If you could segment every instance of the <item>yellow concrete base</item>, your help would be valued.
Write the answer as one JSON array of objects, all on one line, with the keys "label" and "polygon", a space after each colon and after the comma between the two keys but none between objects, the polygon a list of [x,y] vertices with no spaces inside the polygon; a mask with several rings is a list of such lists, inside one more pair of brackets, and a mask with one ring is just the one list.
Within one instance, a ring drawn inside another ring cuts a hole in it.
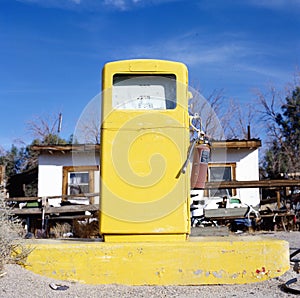
[{"label": "yellow concrete base", "polygon": [[257,236],[247,236],[241,237],[230,236],[226,237],[191,237],[188,241],[178,242],[152,242],[114,243],[83,241],[59,240],[35,240],[29,243],[34,249],[28,258],[26,268],[38,274],[61,280],[75,281],[88,284],[113,284],[136,285],[190,285],[213,284],[239,284],[256,282],[280,276],[289,269],[289,247],[287,242],[280,240],[270,239]]}]

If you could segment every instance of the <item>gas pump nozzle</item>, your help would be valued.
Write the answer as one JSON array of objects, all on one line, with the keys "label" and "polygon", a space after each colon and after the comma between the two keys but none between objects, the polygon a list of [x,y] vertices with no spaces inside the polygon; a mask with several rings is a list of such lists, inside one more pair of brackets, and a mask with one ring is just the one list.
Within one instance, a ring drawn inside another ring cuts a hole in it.
[{"label": "gas pump nozzle", "polygon": [[[188,151],[187,158],[184,163],[178,176],[182,173],[183,174],[187,173],[186,172],[187,167],[189,163],[190,162],[191,162],[194,155],[194,150],[196,145],[202,143],[200,142],[205,142],[205,134],[203,130],[202,129],[202,121],[200,116],[198,113],[194,113],[196,114],[190,116],[190,126],[193,130],[193,131],[197,132],[197,136],[192,142],[189,147]],[[194,125],[193,120],[195,120],[199,122],[199,126],[201,126],[198,128]]]}]

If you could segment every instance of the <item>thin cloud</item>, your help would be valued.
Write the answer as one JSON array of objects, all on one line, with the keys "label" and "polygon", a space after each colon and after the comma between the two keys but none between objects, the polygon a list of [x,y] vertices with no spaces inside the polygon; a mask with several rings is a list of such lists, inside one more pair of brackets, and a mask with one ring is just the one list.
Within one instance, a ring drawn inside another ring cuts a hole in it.
[{"label": "thin cloud", "polygon": [[202,0],[197,2],[198,6],[203,9],[206,10],[218,9],[230,6],[234,7],[243,6],[249,6],[270,10],[279,10],[294,11],[296,14],[299,11],[295,10],[300,8],[300,0],[250,0],[246,1],[234,0],[229,0],[225,1],[219,0],[215,1],[207,0]]},{"label": "thin cloud", "polygon": [[226,41],[222,42],[220,40],[216,42],[215,40],[200,42],[191,38],[190,34],[186,34],[186,35],[172,39],[162,41],[158,40],[150,46],[149,45],[141,46],[135,46],[135,45],[128,49],[129,56],[144,57],[152,57],[154,56],[167,58],[172,60],[183,61],[191,66],[194,66],[208,64],[223,64],[230,63],[238,58],[242,59],[248,52],[247,46],[242,43]]},{"label": "thin cloud", "polygon": [[34,4],[39,5],[43,7],[53,7],[63,9],[79,9],[77,8],[88,10],[99,10],[104,8],[117,10],[121,11],[125,11],[142,7],[149,6],[157,6],[161,4],[167,3],[185,1],[183,0],[154,0],[150,1],[146,0],[105,0],[101,1],[89,0],[15,0],[23,3]]},{"label": "thin cloud", "polygon": [[113,7],[119,10],[126,10],[128,5],[128,1],[122,0],[105,0],[104,3],[107,6]]},{"label": "thin cloud", "polygon": [[281,80],[279,79],[285,78],[290,76],[290,72],[282,70],[281,68],[277,68],[270,66],[261,66],[257,64],[250,64],[242,63],[237,66],[242,70],[248,72],[252,72],[259,75],[266,77],[270,79],[276,79]]},{"label": "thin cloud", "polygon": [[185,1],[183,0],[151,0],[153,1],[145,0],[105,0],[104,3],[107,7],[109,7],[116,8],[114,9],[125,11],[123,10],[128,10],[140,7],[151,6],[157,6],[161,4],[167,3]]},{"label": "thin cloud", "polygon": [[267,0],[250,0],[252,1],[248,2],[249,4],[261,7],[272,9],[293,9],[297,7],[300,8],[300,0],[271,0],[273,1]]},{"label": "thin cloud", "polygon": [[83,3],[84,0],[17,0],[15,1],[29,4],[33,4],[48,8],[52,8],[69,9],[73,8],[74,6],[78,6]]},{"label": "thin cloud", "polygon": [[206,41],[192,40],[189,33],[179,38],[162,41],[158,40],[150,45],[137,46],[127,47],[127,51],[123,53],[124,57],[120,57],[120,52],[111,55],[113,59],[147,58],[162,59],[180,61],[186,64],[190,67],[212,69],[216,72],[227,70],[229,72],[233,70],[245,73],[255,73],[258,77],[262,77],[270,79],[280,79],[289,75],[287,70],[273,63],[277,55],[273,50],[272,54],[276,56],[270,56],[270,50],[261,44],[248,42],[241,40],[230,41],[226,40],[222,40],[218,37],[214,40],[204,40]]}]

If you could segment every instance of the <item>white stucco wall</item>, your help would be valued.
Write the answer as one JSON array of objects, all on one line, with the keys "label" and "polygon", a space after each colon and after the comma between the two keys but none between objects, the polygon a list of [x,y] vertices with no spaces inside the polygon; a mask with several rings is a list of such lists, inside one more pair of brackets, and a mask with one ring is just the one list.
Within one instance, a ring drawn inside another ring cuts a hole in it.
[{"label": "white stucco wall", "polygon": [[[254,150],[247,155],[238,162],[237,161],[236,174],[236,178],[238,181],[255,180],[259,180],[259,169],[258,150]],[[258,188],[242,188],[237,190],[237,194],[242,200],[244,202],[254,206],[259,205],[260,201],[260,196]]]},{"label": "white stucco wall", "polygon": [[52,196],[61,195],[62,193],[62,166],[56,165],[39,165],[38,182],[38,196]]},{"label": "white stucco wall", "polygon": [[[77,153],[72,155],[70,152],[63,153],[61,152],[56,152],[52,154],[48,154],[42,153],[39,156],[38,179],[38,196],[58,196],[62,195],[63,177],[63,166],[92,166],[99,165],[99,154],[95,155],[94,153]],[[94,192],[99,192],[99,171],[95,171],[94,182]],[[52,205],[60,201],[60,199],[56,200],[51,199]],[[98,204],[99,202],[99,197],[95,197],[95,203]]]}]

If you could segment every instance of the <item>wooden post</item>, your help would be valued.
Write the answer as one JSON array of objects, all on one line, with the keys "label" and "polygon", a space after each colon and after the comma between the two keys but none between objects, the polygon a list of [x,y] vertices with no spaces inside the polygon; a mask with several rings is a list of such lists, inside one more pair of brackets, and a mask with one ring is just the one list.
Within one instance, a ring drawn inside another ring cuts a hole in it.
[{"label": "wooden post", "polygon": [[276,191],[277,203],[277,208],[280,209],[281,205],[280,194],[280,190],[278,190]]},{"label": "wooden post", "polygon": [[0,185],[4,184],[5,176],[5,166],[4,165],[0,165]]}]

